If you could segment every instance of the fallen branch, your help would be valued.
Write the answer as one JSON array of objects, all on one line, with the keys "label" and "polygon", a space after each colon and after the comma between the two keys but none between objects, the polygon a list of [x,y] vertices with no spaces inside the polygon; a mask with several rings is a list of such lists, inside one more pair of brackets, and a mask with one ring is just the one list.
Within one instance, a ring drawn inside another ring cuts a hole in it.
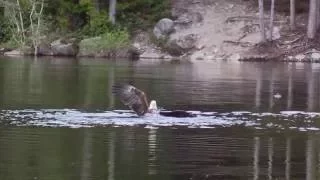
[{"label": "fallen branch", "polygon": [[300,40],[305,36],[303,35],[301,35],[301,36],[294,39],[290,41],[286,41],[280,44],[285,45],[292,44]]},{"label": "fallen branch", "polygon": [[316,53],[320,53],[320,51],[318,50],[312,49],[314,50],[310,50],[303,53],[304,54]]},{"label": "fallen branch", "polygon": [[224,40],[223,43],[228,43],[242,46],[243,47],[249,47],[255,45],[253,43],[247,42],[234,41],[228,40]]},{"label": "fallen branch", "polygon": [[237,16],[235,17],[231,17],[227,18],[225,22],[227,22],[228,24],[228,22],[243,21],[245,20],[248,21],[256,20],[257,18],[253,16]]},{"label": "fallen branch", "polygon": [[246,37],[247,35],[247,33],[246,33],[243,35],[239,38],[238,37],[238,41],[239,41]]},{"label": "fallen branch", "polygon": [[[225,21],[226,23],[240,21],[257,21],[259,20],[258,17],[252,16],[235,16],[233,17],[228,17]],[[285,22],[287,21],[283,21],[277,20],[279,21],[273,21],[277,23]],[[269,20],[269,17],[265,17],[264,20],[267,20],[265,21]]]}]

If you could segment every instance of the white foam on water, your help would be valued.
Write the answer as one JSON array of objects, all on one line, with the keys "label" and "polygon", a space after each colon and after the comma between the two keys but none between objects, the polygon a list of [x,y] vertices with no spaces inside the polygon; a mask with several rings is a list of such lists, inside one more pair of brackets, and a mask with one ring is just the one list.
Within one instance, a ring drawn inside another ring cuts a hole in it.
[{"label": "white foam on water", "polygon": [[[4,110],[0,111],[0,123],[2,123],[19,126],[34,126],[57,127],[62,127],[79,128],[83,127],[110,126],[116,127],[123,126],[143,126],[150,129],[161,127],[167,127],[184,126],[190,128],[205,128],[228,127],[240,125],[257,129],[275,128],[282,129],[297,129],[301,131],[320,131],[320,128],[316,126],[315,120],[312,118],[320,118],[320,113],[314,112],[292,111],[282,111],[279,113],[272,113],[268,112],[260,113],[254,113],[247,111],[236,111],[223,113],[213,112],[189,111],[188,112],[196,115],[196,117],[179,118],[162,116],[159,114],[147,114],[144,116],[140,117],[130,110],[117,110],[109,111],[89,112],[72,109],[44,109],[38,110],[26,109],[24,110]],[[304,123],[304,126],[309,128],[301,127],[300,123]],[[297,127],[293,124],[297,123]]]}]

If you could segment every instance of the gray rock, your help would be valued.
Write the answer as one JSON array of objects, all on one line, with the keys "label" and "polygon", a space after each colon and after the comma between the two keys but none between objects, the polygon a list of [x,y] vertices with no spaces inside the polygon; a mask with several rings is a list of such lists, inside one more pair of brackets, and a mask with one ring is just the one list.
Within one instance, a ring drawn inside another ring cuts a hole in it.
[{"label": "gray rock", "polygon": [[39,43],[38,50],[38,55],[47,56],[52,56],[53,54],[52,49],[51,51],[51,46],[49,44],[45,43],[41,43],[40,45]]},{"label": "gray rock", "polygon": [[162,18],[164,19],[159,20],[157,24],[155,26],[153,30],[153,32],[156,38],[158,39],[167,37],[168,35],[174,31],[174,22],[170,19],[166,18]]},{"label": "gray rock", "polygon": [[164,58],[164,55],[160,54],[162,53],[152,52],[145,52],[141,54],[140,57],[140,58],[145,59],[160,59]]},{"label": "gray rock", "polygon": [[178,40],[177,42],[179,46],[183,49],[187,50],[191,50],[191,49],[196,47],[196,43],[198,39],[198,36],[195,34],[189,34],[185,36],[181,36]]},{"label": "gray rock", "polygon": [[0,54],[4,54],[4,53],[12,50],[13,49],[5,48],[0,48]]},{"label": "gray rock", "polygon": [[17,49],[14,50],[5,52],[4,55],[7,56],[22,56],[23,54],[23,52]]},{"label": "gray rock", "polygon": [[189,34],[187,35],[178,37],[177,39],[170,39],[167,44],[165,49],[167,50],[170,55],[177,56],[183,55],[183,54],[196,48],[196,43],[198,39],[198,36],[195,34]]},{"label": "gray rock", "polygon": [[228,59],[233,61],[237,61],[241,59],[241,56],[238,54],[232,54]]},{"label": "gray rock", "polygon": [[72,43],[67,43],[67,42],[60,39],[56,40],[51,43],[51,47],[52,55],[57,56],[76,56],[78,52],[78,46],[76,44]]},{"label": "gray rock", "polygon": [[55,56],[76,56],[78,52],[78,50],[77,46],[71,43],[67,43],[69,44],[64,44],[56,45],[51,47],[52,49],[52,54]]},{"label": "gray rock", "polygon": [[316,61],[320,60],[320,53],[315,52],[311,54],[311,58],[312,60],[316,60]]},{"label": "gray rock", "polygon": [[30,47],[27,46],[21,49],[16,49],[9,51],[5,52],[4,55],[7,56],[21,56],[30,55],[34,55],[34,49]]},{"label": "gray rock", "polygon": [[52,42],[51,42],[50,46],[57,46],[61,44],[66,44],[68,43],[64,40],[62,39],[58,39],[56,40]]},{"label": "gray rock", "polygon": [[299,54],[294,57],[297,61],[302,61],[306,59],[306,56],[303,54]]}]

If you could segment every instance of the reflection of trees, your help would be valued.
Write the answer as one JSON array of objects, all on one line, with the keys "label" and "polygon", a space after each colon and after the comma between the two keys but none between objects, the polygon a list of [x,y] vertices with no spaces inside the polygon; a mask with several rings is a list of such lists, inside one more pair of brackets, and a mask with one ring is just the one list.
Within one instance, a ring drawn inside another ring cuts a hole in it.
[{"label": "reflection of trees", "polygon": [[319,179],[320,176],[319,171],[320,173],[320,168],[319,164],[320,160],[320,157],[319,136],[320,138],[319,134],[312,134],[314,133],[310,134],[309,133],[308,138],[306,144],[306,180],[310,180]]},{"label": "reflection of trees", "polygon": [[115,134],[112,130],[109,135],[109,140],[110,138],[109,144],[108,151],[109,149],[108,160],[108,180],[114,180],[115,178],[114,179],[115,173]]},{"label": "reflection of trees", "polygon": [[292,102],[293,96],[293,77],[294,71],[296,67],[295,68],[295,63],[293,63],[288,65],[288,89],[287,94],[288,92],[287,99],[287,110],[289,110],[293,107],[292,106],[293,100]]},{"label": "reflection of trees", "polygon": [[82,161],[81,173],[80,178],[81,176],[80,180],[88,180],[90,177],[91,168],[92,164],[92,133],[90,129],[86,129],[85,131],[84,129],[84,137],[83,141],[82,154],[83,152],[81,163]]},{"label": "reflection of trees", "polygon": [[112,86],[114,76],[113,67],[111,66],[105,66],[105,63],[98,61],[96,62],[80,61],[80,84],[78,88],[81,88],[81,92],[79,98],[83,97],[83,99],[79,102],[83,108],[92,108],[97,107],[95,108],[108,107],[113,100],[108,98],[110,98],[111,91],[110,87]]},{"label": "reflection of trees", "polygon": [[151,129],[149,130],[148,141],[148,154],[149,158],[148,159],[148,174],[152,175],[153,174],[157,174],[156,166],[157,154],[156,156],[157,140],[157,129]]},{"label": "reflection of trees", "polygon": [[306,65],[307,79],[307,90],[308,94],[307,101],[307,110],[309,111],[313,111],[315,107],[315,73],[314,75],[312,65],[311,63],[307,63]]},{"label": "reflection of trees", "polygon": [[1,84],[0,97],[2,106],[6,107],[21,108],[75,108],[82,107],[86,108],[95,107],[109,107],[113,106],[113,97],[111,91],[111,87],[114,82],[115,77],[114,74],[116,73],[112,62],[108,63],[104,61],[84,61],[73,59],[58,59],[42,58],[35,60],[26,58],[25,60],[18,59],[6,60],[1,61],[0,67],[3,66],[1,71],[2,75],[0,80]]},{"label": "reflection of trees", "polygon": [[164,179],[170,179],[170,173],[183,176],[195,176],[207,175],[213,179],[226,177],[239,177],[239,179],[318,179],[320,169],[319,165],[320,159],[319,134],[314,133],[294,135],[294,136],[280,134],[276,136],[258,135],[241,131],[224,129],[206,130],[160,129],[128,128],[122,128],[63,129],[33,128],[0,128],[0,178],[13,180],[38,178],[43,179],[47,178],[64,180],[75,179],[92,179],[96,178],[112,180],[117,179],[144,179],[148,177],[158,177]]},{"label": "reflection of trees", "polygon": [[291,146],[292,148],[291,143],[291,138],[289,137],[287,138],[286,139],[286,153],[285,157],[286,155],[285,162],[285,178],[286,180],[290,180],[291,168],[291,152],[292,154]]},{"label": "reflection of trees", "polygon": [[275,94],[275,86],[274,88],[275,84],[274,85],[275,81],[274,83],[275,79],[275,72],[273,68],[272,67],[271,71],[269,87],[269,111],[271,111],[274,105],[274,99],[273,95]]},{"label": "reflection of trees", "polygon": [[[279,172],[279,168],[282,169],[280,165],[280,168],[276,157],[280,155],[282,160],[281,154],[277,154],[282,147],[281,146],[277,147],[274,142],[273,138],[268,138],[267,143],[268,148],[266,153],[268,157],[267,160],[267,170],[264,170],[264,157],[261,153],[261,147],[265,146],[260,142],[262,142],[261,137],[255,137],[253,142],[254,146],[253,153],[253,179],[259,179],[259,177],[262,177],[270,179],[274,179],[274,173],[276,173],[278,177],[284,176],[286,180],[299,178],[304,179],[301,177],[302,173],[305,174],[305,179],[310,180],[319,179],[320,165],[319,167],[320,157],[319,134],[310,133],[310,134],[306,136],[305,143],[305,147],[300,145],[304,144],[301,140],[293,145],[293,140],[291,136],[285,137],[285,141],[283,141],[284,153],[284,172]],[[299,165],[305,165],[305,171],[300,167],[303,167]],[[297,162],[300,158],[306,160]],[[260,173],[262,172],[266,172],[266,174]],[[273,174],[273,168],[275,171]]]},{"label": "reflection of trees", "polygon": [[259,68],[257,71],[256,85],[255,100],[255,105],[256,109],[260,109],[259,108],[261,105],[261,99],[262,83],[263,78],[262,76],[262,72]]},{"label": "reflection of trees", "polygon": [[[0,80],[2,86],[0,96],[2,107],[12,107],[31,108],[35,107],[48,108],[52,107],[97,109],[106,108],[126,108],[112,95],[111,88],[112,84],[119,82],[132,82],[140,88],[146,91],[150,98],[156,98],[160,106],[168,109],[181,108],[196,110],[208,110],[216,111],[216,109],[230,110],[256,109],[262,111],[268,110],[272,111],[284,109],[306,109],[311,112],[319,109],[319,81],[316,77],[320,76],[318,64],[311,64],[301,65],[294,63],[283,64],[261,63],[215,62],[208,63],[202,62],[192,64],[185,62],[178,64],[171,64],[167,62],[161,62],[139,61],[135,62],[119,61],[86,60],[64,59],[40,59],[36,60],[26,60],[12,60],[0,62],[2,76]],[[274,93],[280,93],[283,97],[278,100],[274,99]]]},{"label": "reflection of trees", "polygon": [[[278,110],[283,109],[290,110],[298,108],[300,109],[305,108],[309,111],[314,111],[319,108],[319,104],[317,100],[320,98],[318,90],[320,89],[319,85],[319,81],[315,78],[319,76],[319,66],[312,64],[299,65],[298,72],[296,63],[288,63],[283,69],[278,67],[274,67],[266,68],[265,65],[257,66],[256,84],[255,101],[255,107],[268,106],[269,111]],[[280,93],[282,95],[281,99],[275,99],[273,95],[276,93]],[[267,83],[269,87],[267,91],[263,88],[263,81]],[[261,103],[266,95],[270,98],[268,101]],[[280,107],[280,105],[285,105],[285,107]],[[280,83],[284,81],[288,83]],[[262,77],[261,75],[263,71],[264,72]],[[303,86],[304,83],[308,86]],[[308,107],[302,107],[306,105]]]},{"label": "reflection of trees", "polygon": [[259,160],[260,144],[260,139],[259,137],[255,137],[254,140],[254,144],[253,148],[254,146],[253,163],[253,172],[254,180],[258,180],[259,178]]},{"label": "reflection of trees", "polygon": [[274,151],[273,140],[274,139],[270,138],[268,140],[268,179],[270,180],[272,179],[272,175],[273,161],[273,155]]}]

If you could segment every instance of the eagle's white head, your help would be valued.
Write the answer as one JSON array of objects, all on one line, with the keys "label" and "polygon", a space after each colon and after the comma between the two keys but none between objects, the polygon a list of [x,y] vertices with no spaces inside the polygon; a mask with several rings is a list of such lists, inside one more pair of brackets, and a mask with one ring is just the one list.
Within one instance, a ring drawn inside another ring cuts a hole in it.
[{"label": "eagle's white head", "polygon": [[150,103],[148,110],[150,113],[154,113],[158,111],[157,104],[155,100],[152,100]]}]

